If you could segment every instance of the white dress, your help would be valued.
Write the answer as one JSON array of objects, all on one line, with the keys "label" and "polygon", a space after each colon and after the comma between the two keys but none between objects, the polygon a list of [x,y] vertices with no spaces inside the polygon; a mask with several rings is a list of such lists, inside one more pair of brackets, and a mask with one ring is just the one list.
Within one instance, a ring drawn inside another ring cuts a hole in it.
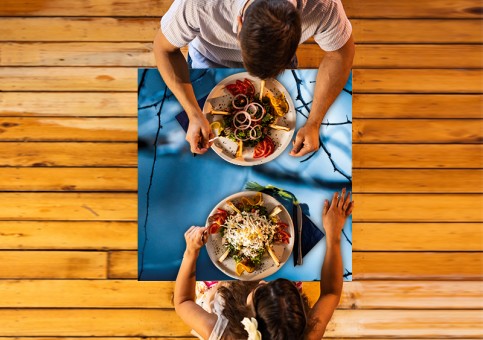
[{"label": "white dress", "polygon": [[[220,282],[214,284],[202,282],[197,282],[196,285],[196,296],[197,294],[196,303],[208,312],[212,313],[217,315],[217,321],[214,327],[210,336],[207,340],[220,340],[228,324],[228,320],[223,316],[222,312],[224,308],[224,301],[222,297],[218,292],[218,288],[224,283]],[[200,339],[205,340],[199,334],[192,330],[191,333],[196,336]]]}]

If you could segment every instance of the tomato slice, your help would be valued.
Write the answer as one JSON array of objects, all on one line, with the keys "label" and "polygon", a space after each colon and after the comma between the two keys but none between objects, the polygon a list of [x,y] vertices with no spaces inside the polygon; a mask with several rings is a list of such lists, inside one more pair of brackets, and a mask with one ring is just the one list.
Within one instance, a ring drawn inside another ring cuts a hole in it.
[{"label": "tomato slice", "polygon": [[233,84],[229,84],[224,87],[231,93],[229,94],[232,94],[234,96],[240,93],[239,91],[239,87],[237,85]]},{"label": "tomato slice", "polygon": [[245,78],[243,82],[247,87],[247,91],[246,95],[248,96],[252,96],[255,95],[255,88],[253,84],[249,79]]},{"label": "tomato slice", "polygon": [[265,139],[261,141],[255,146],[253,157],[255,158],[259,158],[264,157],[264,155],[266,152],[267,143],[266,143]]},{"label": "tomato slice", "polygon": [[210,234],[216,234],[218,231],[220,227],[220,225],[216,223],[214,223],[209,226],[209,230]]}]

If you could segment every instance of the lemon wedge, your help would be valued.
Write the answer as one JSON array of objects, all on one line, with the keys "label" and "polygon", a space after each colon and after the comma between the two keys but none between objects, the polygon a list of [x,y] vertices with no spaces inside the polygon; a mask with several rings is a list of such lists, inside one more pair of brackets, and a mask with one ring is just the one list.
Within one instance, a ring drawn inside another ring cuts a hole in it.
[{"label": "lemon wedge", "polygon": [[215,121],[210,124],[211,129],[214,131],[217,136],[223,131],[224,127],[222,122],[220,121]]}]

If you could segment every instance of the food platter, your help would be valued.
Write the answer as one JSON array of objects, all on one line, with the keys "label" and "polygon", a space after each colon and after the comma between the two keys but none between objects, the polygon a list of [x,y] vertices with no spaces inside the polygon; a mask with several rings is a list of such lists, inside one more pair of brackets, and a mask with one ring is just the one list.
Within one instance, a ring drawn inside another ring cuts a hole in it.
[{"label": "food platter", "polygon": [[[263,92],[264,96],[269,94],[272,98],[284,96],[287,106],[287,112],[281,117],[276,117],[276,125],[286,128],[286,130],[282,130],[270,129],[267,134],[273,145],[273,152],[265,157],[254,157],[255,146],[243,147],[242,157],[236,155],[239,147],[237,142],[225,136],[217,138],[212,145],[212,149],[223,159],[231,163],[242,166],[251,166],[258,165],[269,162],[279,156],[289,145],[294,133],[296,117],[294,105],[289,93],[281,83],[274,79],[266,79],[265,86]],[[216,122],[223,123],[224,116],[210,113],[218,111],[227,111],[233,101],[234,97],[226,88],[237,81],[242,81],[249,80],[253,85],[255,89],[255,93],[259,94],[261,87],[261,80],[248,74],[247,72],[237,73],[224,79],[214,87],[208,96],[203,108],[203,112],[210,123]]]},{"label": "food platter", "polygon": [[[223,244],[223,238],[220,233],[210,233],[206,245],[207,252],[213,264],[225,274],[235,279],[250,281],[253,280],[260,280],[278,271],[289,258],[294,246],[294,226],[290,214],[276,199],[269,195],[265,194],[261,194],[263,201],[262,206],[271,211],[278,206],[282,211],[276,216],[287,225],[287,231],[290,236],[287,243],[276,242],[272,244],[273,255],[278,259],[280,265],[277,265],[269,253],[265,251],[261,258],[260,264],[256,266],[253,272],[243,272],[241,275],[237,274],[237,263],[232,256],[228,256],[224,260],[220,261],[220,257],[224,254],[227,248]],[[229,211],[231,208],[228,202],[237,202],[246,197],[252,197],[258,193],[251,191],[244,191],[232,195],[224,199],[214,207],[206,221],[206,226],[209,226],[211,222],[209,217],[215,215],[219,208]]]}]

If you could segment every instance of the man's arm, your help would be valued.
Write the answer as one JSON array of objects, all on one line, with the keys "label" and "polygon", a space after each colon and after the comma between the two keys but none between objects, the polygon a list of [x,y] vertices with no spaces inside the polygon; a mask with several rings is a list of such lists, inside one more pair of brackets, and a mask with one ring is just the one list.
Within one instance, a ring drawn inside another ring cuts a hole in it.
[{"label": "man's arm", "polygon": [[313,100],[310,114],[306,123],[298,132],[295,139],[293,148],[289,155],[299,157],[319,149],[319,130],[324,117],[327,111],[339,94],[347,80],[352,66],[355,50],[353,37],[351,36],[344,46],[335,51],[327,52],[319,66]]},{"label": "man's arm", "polygon": [[308,319],[308,330],[305,339],[321,339],[330,320],[336,308],[339,303],[343,284],[343,268],[340,245],[340,235],[346,219],[351,214],[353,207],[353,203],[350,199],[350,194],[345,197],[346,191],[344,187],[340,198],[338,192],[335,193],[331,203],[325,200],[323,211],[323,223],[326,233],[326,240],[327,244],[324,262],[321,270],[320,293],[318,300],[310,311]]},{"label": "man's arm", "polygon": [[166,38],[160,29],[154,39],[154,51],[157,67],[162,77],[166,84],[176,97],[186,112],[190,121],[186,139],[190,144],[192,152],[201,154],[207,151],[210,145],[208,141],[214,136],[209,123],[203,114],[197,102],[190,79],[188,67],[187,63],[179,48],[172,45]]},{"label": "man's arm", "polygon": [[204,243],[204,232],[208,229],[199,227],[191,227],[185,234],[186,243],[187,243],[186,249],[176,280],[174,294],[174,302],[175,310],[182,320],[205,339],[208,339],[217,320],[217,316],[206,311],[195,302],[196,268],[196,263],[199,253],[201,247]]}]

